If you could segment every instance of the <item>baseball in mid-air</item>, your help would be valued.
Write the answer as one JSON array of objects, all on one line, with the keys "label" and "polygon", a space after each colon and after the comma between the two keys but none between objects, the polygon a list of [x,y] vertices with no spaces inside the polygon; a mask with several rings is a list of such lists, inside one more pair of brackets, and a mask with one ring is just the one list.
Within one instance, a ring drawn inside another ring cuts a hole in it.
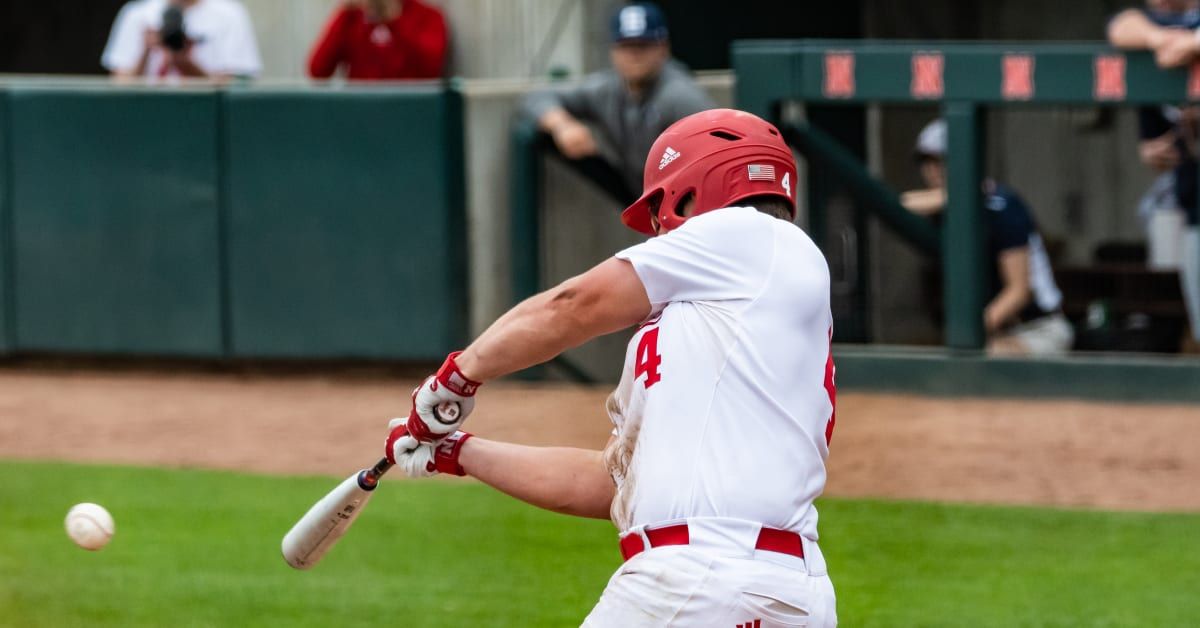
[{"label": "baseball in mid-air", "polygon": [[92,503],[80,503],[72,507],[67,514],[65,521],[65,527],[68,535],[79,547],[92,551],[98,551],[108,544],[115,532],[115,523],[110,513],[102,506]]}]

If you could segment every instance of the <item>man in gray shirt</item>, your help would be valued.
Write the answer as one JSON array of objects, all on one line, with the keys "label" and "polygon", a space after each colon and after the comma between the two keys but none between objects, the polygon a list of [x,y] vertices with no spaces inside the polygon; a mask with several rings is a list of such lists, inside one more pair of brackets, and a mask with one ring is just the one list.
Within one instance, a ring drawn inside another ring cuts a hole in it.
[{"label": "man in gray shirt", "polygon": [[679,119],[715,106],[689,75],[685,67],[671,58],[665,17],[656,5],[649,3],[634,3],[621,8],[612,19],[611,69],[591,74],[578,86],[568,89],[537,92],[526,98],[523,110],[549,138],[548,147],[624,205],[630,203],[640,195],[644,167],[650,147],[662,131]]}]

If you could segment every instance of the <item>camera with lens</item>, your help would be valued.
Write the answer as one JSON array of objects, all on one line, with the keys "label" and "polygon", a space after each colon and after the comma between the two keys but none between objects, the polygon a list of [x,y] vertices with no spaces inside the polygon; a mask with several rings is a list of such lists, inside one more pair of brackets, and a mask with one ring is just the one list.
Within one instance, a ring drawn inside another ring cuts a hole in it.
[{"label": "camera with lens", "polygon": [[168,49],[175,52],[183,51],[189,42],[185,29],[183,10],[175,4],[168,4],[162,15],[162,23],[159,34],[162,44]]}]

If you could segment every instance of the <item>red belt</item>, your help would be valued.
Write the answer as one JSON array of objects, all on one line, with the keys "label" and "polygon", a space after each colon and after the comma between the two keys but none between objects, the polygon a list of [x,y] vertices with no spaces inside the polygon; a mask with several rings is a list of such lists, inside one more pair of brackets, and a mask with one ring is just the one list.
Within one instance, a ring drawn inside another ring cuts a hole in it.
[{"label": "red belt", "polygon": [[[800,535],[796,533],[778,529],[764,527],[760,530],[754,549],[782,553],[800,558],[804,558],[803,547]],[[688,545],[690,541],[688,525],[684,523],[645,530],[645,536],[651,548],[673,545]],[[626,561],[642,552],[646,549],[642,534],[630,533],[621,538],[619,543],[622,556]]]}]

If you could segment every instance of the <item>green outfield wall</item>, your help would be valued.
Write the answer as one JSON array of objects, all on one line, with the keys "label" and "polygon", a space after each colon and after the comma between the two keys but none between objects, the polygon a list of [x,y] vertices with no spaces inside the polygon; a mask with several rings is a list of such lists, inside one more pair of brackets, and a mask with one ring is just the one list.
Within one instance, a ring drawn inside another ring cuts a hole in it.
[{"label": "green outfield wall", "polygon": [[13,283],[11,257],[12,244],[11,215],[11,199],[12,187],[10,181],[11,159],[9,121],[8,112],[9,108],[7,99],[0,97],[0,354],[7,353],[12,347],[12,320],[11,309],[13,304],[11,292]]},{"label": "green outfield wall", "polygon": [[0,86],[0,237],[0,348],[7,352],[185,356],[189,357],[437,359],[464,341],[466,317],[461,98],[455,90],[434,86],[403,88],[170,90],[36,84]]}]

